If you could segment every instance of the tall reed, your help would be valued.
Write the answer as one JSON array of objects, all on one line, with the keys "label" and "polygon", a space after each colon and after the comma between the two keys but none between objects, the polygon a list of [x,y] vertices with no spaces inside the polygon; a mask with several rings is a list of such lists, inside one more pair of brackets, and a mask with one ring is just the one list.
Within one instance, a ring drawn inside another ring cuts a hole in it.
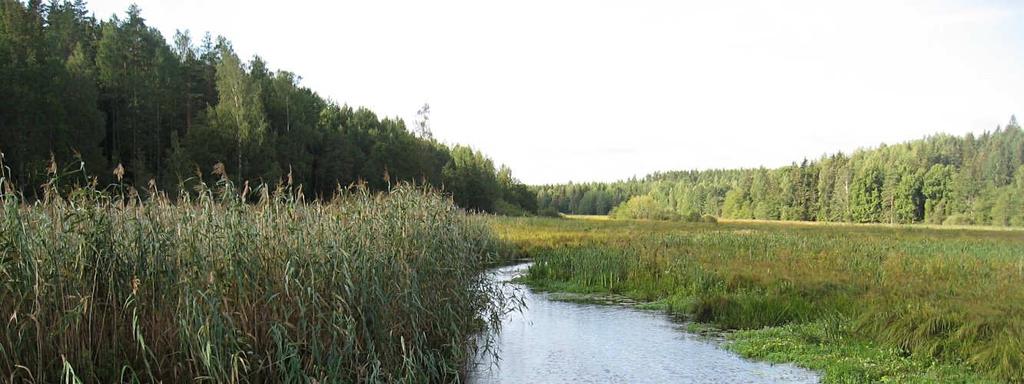
[{"label": "tall reed", "polygon": [[93,187],[64,188],[51,181],[45,200],[28,204],[5,188],[0,177],[0,191],[4,191],[0,231],[0,381],[13,382],[444,382],[461,380],[466,360],[491,340],[486,335],[497,326],[508,301],[502,292],[479,272],[500,256],[498,242],[486,225],[435,193],[403,184],[384,194],[372,194],[360,189],[342,192],[330,202],[305,202],[285,188],[236,191],[227,181],[210,189],[203,186],[173,202],[154,191],[137,192],[117,187],[102,192]]}]

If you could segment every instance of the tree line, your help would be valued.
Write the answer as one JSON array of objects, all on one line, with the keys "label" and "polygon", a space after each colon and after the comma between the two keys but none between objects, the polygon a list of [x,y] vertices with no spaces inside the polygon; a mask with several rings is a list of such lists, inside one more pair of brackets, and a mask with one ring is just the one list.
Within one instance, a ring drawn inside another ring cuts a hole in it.
[{"label": "tree line", "polygon": [[956,136],[940,134],[896,145],[882,145],[876,148],[859,150],[850,155],[838,153],[777,168],[689,171],[658,173],[643,178],[611,183],[549,185],[536,187],[539,209],[578,214],[606,214],[614,207],[634,196],[645,195],[682,217],[699,217],[703,215],[742,219],[791,220],[872,223],[974,224],[1005,226],[1024,226],[1024,132],[1014,117],[1007,124],[979,135]]},{"label": "tree line", "polygon": [[[374,190],[384,190],[394,183],[406,181],[445,189],[461,207],[489,212],[530,213],[536,210],[536,196],[504,167],[497,168],[483,153],[464,146],[448,146],[431,137],[428,105],[420,110],[412,133],[402,119],[379,117],[371,110],[338,104],[301,85],[298,74],[272,69],[257,55],[247,62],[238,57],[227,38],[205,35],[197,44],[187,31],[178,31],[169,44],[157,29],[147,25],[138,6],[129,7],[124,18],[97,19],[90,14],[84,1],[0,0],[0,152],[9,176],[25,196],[33,196],[52,174],[51,163],[73,168],[83,164],[80,174],[98,177],[97,183],[113,182],[111,169],[122,166],[124,182],[144,190],[152,185],[168,191],[188,190],[193,183],[214,182],[224,175],[240,185],[246,183],[272,185],[283,181],[300,187],[308,197],[330,197],[341,187],[360,182]],[[216,164],[220,175],[212,175]]]},{"label": "tree line", "polygon": [[538,211],[548,213],[559,213],[589,215],[604,215],[631,197],[648,193],[653,179],[651,175],[644,179],[632,179],[611,183],[601,183],[595,182],[542,185],[532,187],[537,195]]}]

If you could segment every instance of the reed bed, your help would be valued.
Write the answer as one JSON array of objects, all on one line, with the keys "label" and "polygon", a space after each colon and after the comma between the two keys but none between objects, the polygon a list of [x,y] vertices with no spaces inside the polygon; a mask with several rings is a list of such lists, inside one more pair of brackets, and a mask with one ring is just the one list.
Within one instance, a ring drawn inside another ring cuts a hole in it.
[{"label": "reed bed", "polygon": [[145,199],[128,189],[58,188],[52,181],[45,200],[29,204],[10,192],[4,195],[0,228],[0,381],[10,382],[454,382],[461,381],[466,361],[481,349],[489,350],[490,336],[510,300],[479,272],[503,255],[498,241],[481,219],[466,214],[436,193],[403,184],[382,195],[356,190],[343,192],[329,202],[307,202],[283,188],[235,191],[228,182],[184,194],[175,203],[152,190]]},{"label": "reed bed", "polygon": [[[810,226],[763,223],[694,224],[638,221],[596,221],[541,219],[503,219],[491,221],[493,228],[536,260],[525,280],[538,288],[590,292],[616,292],[656,303],[667,309],[725,329],[752,330],[813,323],[817,328],[814,335],[803,334],[809,343],[825,346],[859,342],[894,351],[894,356],[951,365],[978,373],[977,377],[1009,382],[1024,382],[1024,262],[1024,232],[950,230],[880,226]],[[825,377],[826,381],[885,381],[890,373],[880,372],[875,376]],[[902,380],[916,380],[913,371]],[[861,371],[872,371],[868,361]]]}]

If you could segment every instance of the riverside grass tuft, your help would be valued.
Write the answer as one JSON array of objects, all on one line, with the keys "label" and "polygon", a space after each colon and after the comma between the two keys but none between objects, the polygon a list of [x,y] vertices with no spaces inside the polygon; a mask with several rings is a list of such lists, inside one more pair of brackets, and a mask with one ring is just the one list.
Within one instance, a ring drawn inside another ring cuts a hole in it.
[{"label": "riverside grass tuft", "polygon": [[1024,261],[1024,231],[955,230],[900,226],[819,225],[745,222],[710,224],[617,220],[499,219],[491,220],[495,231],[521,248],[535,263],[523,280],[534,287],[549,290],[620,293],[648,303],[645,307],[662,308],[726,330],[743,330],[730,334],[731,348],[746,356],[781,362],[794,362],[823,373],[824,382],[1024,382]]},{"label": "riverside grass tuft", "polygon": [[[500,243],[480,218],[466,214],[436,193],[403,184],[382,195],[359,189],[343,192],[329,202],[301,202],[300,194],[279,190],[235,191],[228,182],[186,194],[173,203],[154,190],[146,200],[130,189],[58,188],[56,180],[47,185],[46,200],[28,204],[9,192],[3,196],[0,238],[0,382],[235,382],[456,382],[462,380],[467,362],[475,353],[487,353],[502,313],[514,302],[480,272],[503,255]],[[241,202],[246,193],[251,203]]]}]

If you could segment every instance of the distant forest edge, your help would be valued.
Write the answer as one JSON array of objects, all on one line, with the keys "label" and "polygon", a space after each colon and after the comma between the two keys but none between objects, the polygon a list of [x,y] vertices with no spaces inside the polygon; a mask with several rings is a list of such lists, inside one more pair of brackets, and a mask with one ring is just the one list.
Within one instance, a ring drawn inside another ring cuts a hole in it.
[{"label": "distant forest edge", "polygon": [[99,183],[113,183],[112,169],[123,165],[125,182],[147,191],[152,184],[167,192],[186,191],[199,182],[215,183],[214,165],[220,163],[231,181],[259,184],[294,183],[309,197],[330,197],[340,187],[362,182],[372,190],[386,190],[391,184],[406,181],[442,188],[463,208],[506,214],[606,214],[631,199],[635,200],[618,212],[655,218],[701,219],[710,216],[725,218],[880,223],[977,224],[1024,227],[1024,134],[1015,119],[989,133],[959,137],[941,134],[901,144],[832,155],[779,168],[664,172],[620,182],[525,186],[504,166],[498,168],[482,153],[465,146],[448,146],[434,139],[429,128],[429,107],[423,106],[411,131],[401,119],[381,118],[368,109],[339,105],[300,85],[297,74],[271,70],[258,55],[243,63],[227,39],[206,34],[197,45],[186,31],[176,33],[170,45],[157,29],[147,26],[136,5],[129,8],[124,19],[96,20],[81,1],[0,0],[0,161],[7,170],[1,173],[30,198],[39,195],[41,186],[60,171],[49,168],[52,161],[71,173],[62,177],[96,176]]},{"label": "distant forest edge", "polygon": [[970,134],[960,137],[941,134],[896,145],[882,145],[876,148],[855,151],[851,156],[841,153],[780,168],[691,171],[656,173],[643,178],[611,183],[590,183],[535,186],[540,212],[559,212],[573,214],[607,214],[622,203],[632,199],[631,208],[643,207],[651,218],[667,213],[679,218],[696,220],[706,215],[738,219],[792,220],[870,223],[974,224],[1002,226],[1024,226],[1024,133],[1014,116],[1007,125],[977,136]]},{"label": "distant forest edge", "polygon": [[371,110],[336,104],[299,85],[298,75],[285,71],[272,71],[258,55],[246,63],[239,59],[227,38],[206,36],[196,45],[187,31],[176,33],[170,46],[158,30],[147,25],[137,6],[130,6],[124,19],[97,20],[88,11],[84,1],[0,0],[0,149],[6,177],[27,197],[37,196],[40,186],[58,172],[50,168],[51,160],[63,170],[75,170],[65,177],[97,176],[99,184],[113,182],[112,170],[122,165],[124,181],[146,191],[152,183],[166,191],[190,190],[192,184],[219,180],[213,169],[218,162],[233,182],[273,185],[283,181],[302,187],[308,197],[330,197],[341,187],[360,182],[374,190],[385,190],[393,183],[407,181],[445,189],[459,206],[474,210],[515,214],[536,212],[536,196],[503,166],[498,170],[486,155],[465,146],[450,147],[434,139],[429,131],[429,106],[420,110],[413,134],[400,119],[378,118]]}]

